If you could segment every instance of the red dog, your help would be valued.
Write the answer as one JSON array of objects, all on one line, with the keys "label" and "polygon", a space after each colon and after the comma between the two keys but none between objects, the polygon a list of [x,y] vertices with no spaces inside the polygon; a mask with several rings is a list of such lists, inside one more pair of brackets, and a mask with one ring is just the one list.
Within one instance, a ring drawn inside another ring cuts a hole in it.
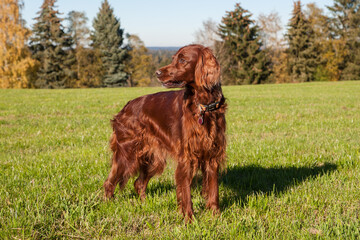
[{"label": "red dog", "polygon": [[207,200],[207,208],[219,213],[218,175],[220,166],[224,164],[226,144],[225,133],[226,124],[225,119],[226,106],[220,83],[220,67],[211,50],[200,45],[190,45],[182,48],[174,55],[172,63],[156,71],[156,75],[161,83],[167,88],[184,87],[184,90],[163,92],[142,96],[131,101],[116,115],[112,121],[113,132],[110,144],[113,152],[112,167],[109,175],[104,184],[106,198],[112,197],[117,183],[122,189],[130,177],[139,174],[134,186],[142,200],[146,197],[145,191],[149,181],[154,175],[162,173],[166,164],[166,158],[169,156],[177,161],[177,166],[175,174],[177,199],[179,207],[184,215],[191,220],[193,213],[190,185],[197,170],[201,169],[203,176],[203,185],[202,194]]}]

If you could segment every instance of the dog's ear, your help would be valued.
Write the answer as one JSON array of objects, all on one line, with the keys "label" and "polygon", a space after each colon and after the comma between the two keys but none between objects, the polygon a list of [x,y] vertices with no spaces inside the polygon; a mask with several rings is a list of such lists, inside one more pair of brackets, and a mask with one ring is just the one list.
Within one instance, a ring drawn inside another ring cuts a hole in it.
[{"label": "dog's ear", "polygon": [[204,48],[200,50],[200,52],[195,71],[195,81],[197,86],[206,87],[204,88],[210,89],[214,86],[220,84],[220,66],[218,62],[212,52],[209,48]]}]

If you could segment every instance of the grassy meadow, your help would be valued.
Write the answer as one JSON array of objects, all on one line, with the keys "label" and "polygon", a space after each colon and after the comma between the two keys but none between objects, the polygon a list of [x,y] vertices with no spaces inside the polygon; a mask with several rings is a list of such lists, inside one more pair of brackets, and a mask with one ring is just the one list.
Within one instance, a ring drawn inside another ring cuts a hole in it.
[{"label": "grassy meadow", "polygon": [[223,87],[228,102],[227,121],[227,166],[220,179],[220,197],[221,215],[215,216],[205,209],[205,200],[200,196],[201,176],[195,179],[192,193],[196,220],[191,224],[186,224],[177,210],[174,176],[175,163],[169,160],[164,174],[151,180],[147,190],[147,198],[143,203],[136,195],[133,186],[134,179],[130,180],[123,192],[117,189],[113,200],[104,202],[102,185],[109,171],[111,154],[108,145],[111,129],[109,120],[132,98],[166,89],[160,88],[75,89],[67,90],[0,90],[0,239],[360,239],[360,82],[351,82],[245,86]]}]

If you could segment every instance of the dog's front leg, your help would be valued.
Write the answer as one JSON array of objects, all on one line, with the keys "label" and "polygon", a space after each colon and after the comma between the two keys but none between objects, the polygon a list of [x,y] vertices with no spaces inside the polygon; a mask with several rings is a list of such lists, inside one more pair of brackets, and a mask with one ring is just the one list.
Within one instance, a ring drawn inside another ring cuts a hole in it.
[{"label": "dog's front leg", "polygon": [[189,165],[188,167],[185,161],[185,163],[181,163],[179,162],[175,173],[176,187],[177,199],[179,207],[179,208],[186,219],[187,221],[191,221],[192,220],[193,212],[193,208],[191,198],[191,192],[192,172]]},{"label": "dog's front leg", "polygon": [[220,212],[219,203],[219,192],[218,181],[219,167],[215,164],[209,164],[206,169],[206,173],[205,174],[206,178],[203,180],[207,183],[205,185],[207,188],[203,190],[207,191],[205,195],[206,195],[207,201],[206,207],[211,210],[215,213],[219,213]]}]

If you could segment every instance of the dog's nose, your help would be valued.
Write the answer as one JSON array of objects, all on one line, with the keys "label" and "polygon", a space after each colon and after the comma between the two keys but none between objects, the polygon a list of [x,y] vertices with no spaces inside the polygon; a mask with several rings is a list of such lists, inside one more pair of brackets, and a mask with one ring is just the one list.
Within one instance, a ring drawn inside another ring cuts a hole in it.
[{"label": "dog's nose", "polygon": [[160,77],[162,73],[160,70],[157,70],[155,73],[157,77]]}]

